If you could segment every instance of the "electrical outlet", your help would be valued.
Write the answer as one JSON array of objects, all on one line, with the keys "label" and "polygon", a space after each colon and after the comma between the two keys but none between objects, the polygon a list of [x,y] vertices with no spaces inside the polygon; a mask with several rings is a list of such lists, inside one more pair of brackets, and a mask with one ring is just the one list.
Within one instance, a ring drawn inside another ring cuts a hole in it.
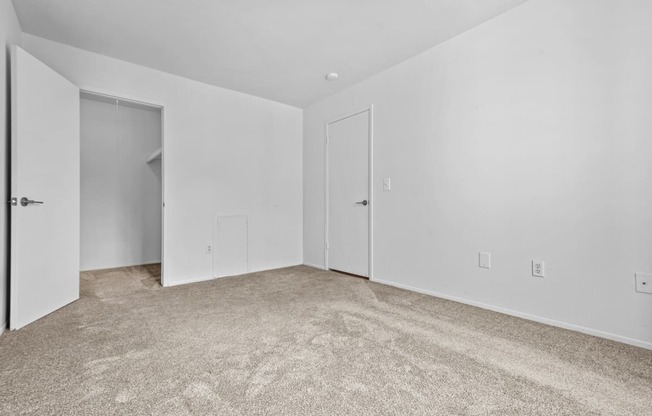
[{"label": "electrical outlet", "polygon": [[391,178],[385,178],[383,181],[383,190],[386,191],[391,191]]},{"label": "electrical outlet", "polygon": [[636,291],[641,293],[645,293],[652,294],[652,274],[636,273],[635,275]]},{"label": "electrical outlet", "polygon": [[212,243],[207,243],[206,246],[206,254],[212,254],[213,252],[213,248]]},{"label": "electrical outlet", "polygon": [[545,272],[544,261],[538,260],[533,260],[532,263],[532,275],[536,277],[544,277]]},{"label": "electrical outlet", "polygon": [[479,254],[479,267],[482,268],[490,269],[491,267],[491,253],[482,252],[480,253]]}]

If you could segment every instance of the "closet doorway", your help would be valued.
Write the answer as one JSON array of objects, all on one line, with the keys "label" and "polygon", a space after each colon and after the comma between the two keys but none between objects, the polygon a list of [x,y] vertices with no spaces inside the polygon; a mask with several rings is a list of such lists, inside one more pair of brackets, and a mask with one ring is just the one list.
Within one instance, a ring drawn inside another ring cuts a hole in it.
[{"label": "closet doorway", "polygon": [[80,243],[80,266],[82,277],[114,273],[121,276],[134,275],[139,279],[162,284],[163,229],[163,173],[162,152],[163,148],[162,107],[86,91],[82,91],[80,95],[81,220]]}]

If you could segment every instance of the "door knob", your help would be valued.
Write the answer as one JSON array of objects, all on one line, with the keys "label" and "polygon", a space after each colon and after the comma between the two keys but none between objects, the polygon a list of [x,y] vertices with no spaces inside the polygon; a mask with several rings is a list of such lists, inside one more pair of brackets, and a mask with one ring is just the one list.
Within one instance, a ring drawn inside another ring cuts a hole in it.
[{"label": "door knob", "polygon": [[20,204],[24,207],[25,207],[31,204],[44,204],[42,203],[44,202],[40,201],[31,200],[26,197],[22,197],[20,201]]},{"label": "door knob", "polygon": [[367,206],[368,205],[368,201],[366,200],[362,200],[364,201],[356,202],[356,206],[357,205]]}]

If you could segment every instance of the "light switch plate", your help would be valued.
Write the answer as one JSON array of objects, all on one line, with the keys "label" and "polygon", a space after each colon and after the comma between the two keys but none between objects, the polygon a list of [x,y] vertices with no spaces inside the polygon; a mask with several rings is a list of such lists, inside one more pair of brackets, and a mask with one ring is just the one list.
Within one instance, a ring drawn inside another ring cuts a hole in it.
[{"label": "light switch plate", "polygon": [[391,178],[384,178],[383,183],[383,190],[386,191],[391,191]]},{"label": "light switch plate", "polygon": [[491,267],[491,253],[482,252],[480,253],[479,254],[479,267],[482,268],[490,269]]},{"label": "light switch plate", "polygon": [[640,273],[635,273],[636,290],[637,292],[644,293],[652,294],[652,274]]}]

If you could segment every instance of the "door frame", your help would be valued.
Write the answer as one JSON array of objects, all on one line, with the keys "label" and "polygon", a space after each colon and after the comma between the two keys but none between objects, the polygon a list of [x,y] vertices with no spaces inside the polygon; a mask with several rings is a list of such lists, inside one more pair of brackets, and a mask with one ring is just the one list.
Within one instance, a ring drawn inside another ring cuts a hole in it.
[{"label": "door frame", "polygon": [[324,243],[324,268],[329,271],[329,202],[330,204],[329,192],[329,126],[335,123],[368,111],[368,199],[369,203],[368,207],[368,277],[370,281],[373,280],[373,214],[374,206],[373,183],[373,139],[374,135],[373,126],[373,116],[374,104],[369,104],[368,106],[362,107],[355,110],[347,112],[337,117],[325,122],[325,138],[324,142],[325,156],[325,190]]},{"label": "door frame", "polygon": [[135,98],[128,94],[124,94],[92,86],[77,84],[81,93],[87,93],[93,95],[114,99],[130,102],[151,107],[159,108],[161,112],[161,171],[162,201],[161,212],[162,216],[161,233],[161,286],[166,287],[165,258],[166,248],[165,239],[165,213],[166,177],[165,160],[166,154],[165,150],[166,146],[165,123],[165,105],[154,100]]}]

